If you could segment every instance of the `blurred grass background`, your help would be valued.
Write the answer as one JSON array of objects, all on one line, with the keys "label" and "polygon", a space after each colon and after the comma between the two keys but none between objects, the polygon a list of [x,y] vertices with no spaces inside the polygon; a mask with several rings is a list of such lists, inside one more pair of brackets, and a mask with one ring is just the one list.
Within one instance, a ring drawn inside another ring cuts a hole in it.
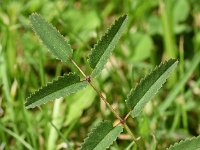
[{"label": "blurred grass background", "polygon": [[[87,73],[90,71],[87,61],[87,57],[91,48],[116,18],[123,14],[128,14],[129,18],[128,26],[102,74],[96,81],[96,83],[116,110],[123,116],[129,111],[126,106],[124,101],[129,90],[137,84],[141,78],[162,61],[171,58],[175,58],[179,60],[179,66],[160,92],[145,108],[143,114],[134,121],[131,117],[127,120],[130,127],[135,134],[144,138],[146,147],[150,149],[162,149],[167,147],[177,141],[200,134],[200,34],[200,0],[194,0],[109,0],[82,0],[78,1],[72,0],[28,0],[0,0],[0,149],[10,150],[19,149],[50,149],[78,149],[89,131],[95,124],[104,119],[115,120],[114,116],[91,88],[89,87],[71,96],[51,102],[38,108],[31,110],[26,110],[24,107],[25,98],[31,93],[57,76],[76,70],[68,64],[64,64],[55,59],[39,41],[31,29],[29,22],[29,15],[34,12],[39,13],[56,27],[66,38],[72,46],[74,50],[74,58],[81,68]],[[110,149],[114,150],[121,149],[133,149],[133,144],[129,136],[124,132]]]}]

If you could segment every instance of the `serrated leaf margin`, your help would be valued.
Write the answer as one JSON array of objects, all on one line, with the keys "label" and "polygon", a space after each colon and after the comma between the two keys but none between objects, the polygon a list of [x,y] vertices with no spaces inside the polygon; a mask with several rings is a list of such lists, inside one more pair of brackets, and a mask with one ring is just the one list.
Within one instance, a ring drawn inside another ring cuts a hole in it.
[{"label": "serrated leaf margin", "polygon": [[[192,142],[193,140],[199,140],[199,143],[200,143],[200,135],[196,137],[188,138],[188,139],[185,139],[175,143],[176,144],[170,145],[170,147],[169,148],[167,148],[167,150],[172,150],[178,146],[181,146],[181,144],[183,144],[188,142]],[[193,149],[190,149],[190,150],[193,150]],[[198,147],[200,149],[200,147]],[[196,150],[195,148],[194,150]],[[189,144],[189,143],[188,144]],[[199,144],[200,145],[200,144]]]},{"label": "serrated leaf margin", "polygon": [[[124,18],[124,19],[118,31],[114,37],[111,41],[112,43],[113,41],[113,39],[116,38],[116,35],[123,31],[127,22],[128,18],[128,16],[126,15],[124,15],[122,16],[115,20],[115,21],[111,26],[111,27],[107,29],[107,30],[101,37],[98,41],[93,47],[91,50],[91,51],[88,57],[88,60],[90,67],[94,69],[91,74],[91,75],[93,78],[99,74],[100,74],[101,71],[105,65],[114,48],[115,48],[115,44],[113,45],[109,45],[112,46],[113,47],[109,49],[111,50],[109,51],[104,50],[103,54],[96,63],[92,62],[93,58],[92,58],[93,53],[97,48],[100,44],[104,44],[104,39],[107,39],[104,37],[107,37],[110,33],[110,32],[112,29],[117,23],[118,22],[122,19]],[[115,40],[116,40],[116,44],[117,43],[121,36],[120,34]],[[101,67],[101,63],[99,68],[98,66],[99,66],[99,62],[105,62]],[[105,55],[106,55],[107,53],[107,57],[101,57]],[[106,48],[108,49],[109,46]]]},{"label": "serrated leaf margin", "polygon": [[30,96],[26,98],[25,107],[26,109],[33,108],[40,105],[47,103],[49,101],[55,100],[56,98],[54,99],[50,99],[45,101],[41,101],[40,99],[40,101],[30,102],[30,100],[33,96],[37,95],[40,91],[48,87],[49,86],[53,85],[54,83],[60,80],[66,78],[64,77],[69,77],[71,75],[77,75],[77,79],[73,82],[75,83],[69,86],[72,87],[77,85],[75,84],[80,84],[80,85],[76,90],[72,91],[67,94],[63,93],[63,94],[57,97],[58,98],[62,97],[67,96],[76,92],[81,89],[86,87],[88,83],[86,82],[88,81],[80,81],[80,77],[76,74],[71,72],[69,74],[65,74],[62,76],[57,77],[57,79],[55,79],[50,82],[49,82],[44,86],[43,86],[34,92],[35,93],[30,94]]},{"label": "serrated leaf margin", "polygon": [[[162,65],[164,65],[170,62],[171,61],[175,62],[171,65],[173,66],[171,70],[173,70],[176,66],[178,62],[178,61],[174,59],[170,59],[167,61],[165,61],[160,64],[158,65],[160,66],[157,66],[148,74],[143,78],[140,80],[139,84],[137,84],[133,90],[132,88],[128,95],[126,100],[125,101],[127,105],[131,110],[131,112],[132,110],[131,115],[133,118],[138,116],[139,114],[138,112],[135,116],[135,112],[137,112],[139,108],[138,107],[137,108],[138,104],[143,103],[141,104],[146,103],[146,101],[144,102],[141,101],[141,99],[137,102],[133,103],[133,105],[132,107],[129,101],[128,103],[128,98],[129,100],[131,96],[134,92],[135,91],[140,88],[143,87],[146,82],[147,78],[154,74],[158,69],[162,67]],[[166,79],[169,77],[167,77],[163,83],[162,84],[160,88],[158,88],[158,90],[153,94],[156,95],[159,90],[160,89],[161,89],[163,85],[166,81]],[[154,96],[150,97],[153,98],[153,97]]]},{"label": "serrated leaf margin", "polygon": [[31,21],[30,22],[30,25],[35,34],[38,38],[39,40],[42,44],[43,45],[47,48],[49,52],[53,54],[53,55],[56,59],[62,61],[60,62],[66,62],[70,60],[71,60],[72,56],[73,50],[71,47],[71,45],[67,42],[65,38],[59,31],[60,30],[58,30],[50,23],[39,14],[35,13],[32,13],[29,17],[29,21],[30,19],[31,20],[31,18],[33,15],[40,17],[42,20],[43,18],[43,21],[49,25],[55,32],[57,32],[61,39],[62,37],[65,43],[67,47],[68,45],[69,51],[70,49],[70,54],[69,58],[65,58],[68,60],[65,61],[65,59],[60,58],[56,55],[54,53],[51,49],[51,48],[47,46],[48,45],[44,43],[39,34],[38,34],[33,26],[33,23],[32,25]]},{"label": "serrated leaf margin", "polygon": [[[118,134],[118,135],[123,131],[123,127],[121,125],[113,127],[111,121],[106,120],[101,122],[95,127],[93,128],[92,129],[89,133],[87,137],[85,138],[83,144],[82,142],[80,150],[86,150],[82,148],[84,147],[82,146],[86,143],[88,142],[86,141],[90,141],[91,136],[93,136],[98,128],[102,126],[102,125],[107,123],[108,124],[109,124],[111,129],[109,133],[115,129],[117,128],[121,129],[119,133]],[[113,140],[112,143],[109,144],[105,149],[110,148],[108,147],[113,144],[113,143],[117,138],[119,136],[116,136],[116,139]],[[95,147],[94,150],[100,150],[105,150],[103,149],[102,148],[101,146],[101,149]],[[89,150],[91,149],[86,149]]]}]

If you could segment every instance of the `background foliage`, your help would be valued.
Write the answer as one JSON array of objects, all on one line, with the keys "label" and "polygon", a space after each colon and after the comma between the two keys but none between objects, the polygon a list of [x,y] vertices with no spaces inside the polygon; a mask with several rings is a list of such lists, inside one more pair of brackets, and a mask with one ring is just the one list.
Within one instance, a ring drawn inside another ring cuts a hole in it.
[{"label": "background foliage", "polygon": [[[79,1],[71,0],[67,1],[61,0],[55,1],[41,0],[32,0],[28,1],[22,0],[17,1],[9,0],[0,0],[0,117],[0,149],[62,149],[70,146],[73,150],[79,148],[88,131],[96,124],[103,119],[112,120],[115,118],[112,114],[99,99],[95,92],[89,87],[69,97],[42,105],[42,109],[26,110],[24,106],[25,98],[31,93],[57,76],[76,70],[71,68],[55,59],[42,45],[34,34],[29,23],[29,15],[33,12],[39,13],[56,27],[66,38],[72,46],[74,50],[74,57],[76,61],[86,73],[90,71],[83,64],[88,64],[87,57],[90,50],[99,38],[106,30],[116,18],[125,13],[129,16],[128,26],[114,51],[112,56],[102,74],[96,79],[99,89],[103,90],[107,98],[122,116],[129,111],[125,105],[126,96],[130,89],[136,85],[143,76],[162,61],[171,58],[179,59],[179,67],[164,87],[154,99],[146,106],[142,115],[135,120],[128,118],[128,124],[137,135],[141,135],[145,140],[146,146],[159,149],[166,148],[171,144],[182,139],[200,134],[200,77],[200,31],[200,2],[197,0],[169,0],[165,1],[159,0],[126,0],[128,1],[116,0],[107,1],[105,0],[89,1],[83,0]],[[118,141],[111,146],[111,149],[123,149],[131,147],[129,135],[124,134],[119,137]]]}]

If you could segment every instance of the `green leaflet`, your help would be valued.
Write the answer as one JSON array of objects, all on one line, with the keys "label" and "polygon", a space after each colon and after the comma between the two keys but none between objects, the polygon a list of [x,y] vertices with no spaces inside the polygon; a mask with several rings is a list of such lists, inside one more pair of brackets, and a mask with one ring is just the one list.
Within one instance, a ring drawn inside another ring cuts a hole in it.
[{"label": "green leaflet", "polygon": [[184,76],[178,81],[177,82],[173,88],[169,93],[165,100],[161,104],[159,107],[159,113],[163,113],[171,104],[173,101],[181,91],[182,89],[185,85],[189,79],[193,74],[195,70],[196,69],[197,69],[200,63],[200,51],[197,52],[199,53],[196,53],[192,59],[192,62],[191,60],[189,67],[188,65],[188,69],[185,72]]},{"label": "green leaflet", "polygon": [[69,45],[65,40],[63,36],[57,31],[55,27],[54,27],[50,24],[43,18],[39,15],[35,13],[33,13],[30,17],[30,19],[33,29],[38,36],[44,44],[54,55],[54,56],[64,62],[67,62],[72,56],[73,51]]},{"label": "green leaflet", "polygon": [[200,136],[196,137],[194,137],[190,139],[183,140],[178,143],[174,143],[176,144],[170,146],[168,149],[169,150],[200,150]]},{"label": "green leaflet", "polygon": [[81,89],[85,87],[86,87],[87,83],[86,81],[80,81],[80,77],[77,74],[71,73],[70,74],[62,76],[61,76],[57,79],[43,87],[28,97],[26,102],[25,105],[27,109],[29,108],[33,108],[40,105],[45,103],[49,101],[50,100],[54,100],[58,98],[66,96],[76,92]]},{"label": "green leaflet", "polygon": [[97,76],[103,70],[104,66],[106,63],[114,48],[120,37],[122,32],[124,29],[127,22],[127,15],[125,15],[119,18],[119,19],[115,21],[114,25],[112,25],[110,29],[108,29],[107,33],[103,36],[102,36],[100,40],[94,47],[91,51],[91,53],[88,60],[91,67],[92,68],[94,69],[91,75],[93,77]]},{"label": "green leaflet", "polygon": [[131,115],[133,118],[138,116],[144,107],[146,103],[152,99],[153,97],[158,91],[166,81],[166,80],[169,76],[170,73],[174,70],[177,65],[178,61],[173,59],[170,59],[170,60],[166,62],[159,65],[159,66],[143,79],[141,81],[136,87],[134,90],[132,89],[129,94],[126,101],[127,106],[132,110]]},{"label": "green leaflet", "polygon": [[119,134],[123,131],[123,127],[121,126],[119,126],[113,127],[111,122],[109,121],[103,121],[105,122],[101,122],[96,128],[92,129],[92,130],[89,134],[87,138],[85,139],[83,144],[82,145],[81,150],[104,150],[110,146],[117,138]]}]

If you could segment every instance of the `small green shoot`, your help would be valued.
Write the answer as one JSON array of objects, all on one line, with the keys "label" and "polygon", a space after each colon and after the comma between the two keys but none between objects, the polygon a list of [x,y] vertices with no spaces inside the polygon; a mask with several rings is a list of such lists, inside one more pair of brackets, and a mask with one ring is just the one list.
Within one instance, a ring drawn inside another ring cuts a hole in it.
[{"label": "small green shoot", "polygon": [[[94,85],[93,80],[96,76],[100,74],[108,60],[124,29],[127,23],[127,15],[125,15],[116,20],[114,24],[109,28],[107,32],[97,43],[92,49],[88,59],[91,68],[93,69],[91,75],[87,76],[76,63],[73,59],[72,55],[73,51],[64,38],[58,31],[43,18],[35,13],[30,16],[30,18],[33,29],[47,48],[59,59],[63,62],[71,62],[79,71],[85,79],[81,81],[79,75],[76,73],[70,73],[66,75],[60,77],[52,82],[41,88],[29,97],[28,96],[27,100],[25,104],[26,108],[33,108],[40,105],[52,100],[69,95],[78,91],[89,85],[93,88],[110,109],[119,121],[119,122],[115,127],[111,121],[106,121],[102,122],[95,128],[90,132],[81,147],[81,150],[104,150],[110,147],[112,143],[116,141],[117,137],[122,133],[124,128],[132,138],[132,139],[137,145],[139,149],[143,149],[145,145],[142,145],[141,141],[136,138],[132,131],[127,124],[126,120],[131,113],[132,118],[139,116],[139,115],[144,107],[156,94],[166,81],[172,71],[176,68],[178,61],[174,59],[171,59],[161,64],[157,67],[138,84],[135,89],[131,90],[127,97],[126,104],[131,110],[126,116],[125,118],[120,117],[120,116],[108,101]],[[199,148],[199,138],[194,138],[194,139],[185,141],[174,145],[168,149],[181,149],[182,146],[187,145],[189,149]]]}]

